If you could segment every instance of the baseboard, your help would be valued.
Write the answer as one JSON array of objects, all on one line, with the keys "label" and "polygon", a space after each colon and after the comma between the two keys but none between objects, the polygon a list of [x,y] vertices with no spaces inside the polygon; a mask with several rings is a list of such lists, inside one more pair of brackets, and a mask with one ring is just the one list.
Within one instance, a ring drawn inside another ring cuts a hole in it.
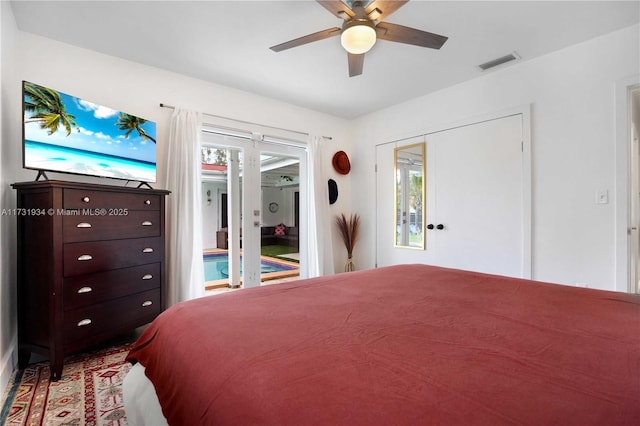
[{"label": "baseboard", "polygon": [[0,391],[4,391],[14,371],[17,366],[17,335],[14,335],[9,346],[2,356],[0,360]]}]

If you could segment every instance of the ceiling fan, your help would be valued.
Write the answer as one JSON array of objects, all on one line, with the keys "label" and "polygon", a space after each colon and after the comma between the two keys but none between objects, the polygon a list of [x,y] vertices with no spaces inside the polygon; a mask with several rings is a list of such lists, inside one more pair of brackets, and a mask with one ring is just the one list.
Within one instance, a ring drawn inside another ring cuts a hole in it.
[{"label": "ceiling fan", "polygon": [[348,54],[349,77],[362,74],[364,61],[364,55],[375,43],[379,39],[430,48],[439,49],[447,41],[448,37],[400,25],[382,21],[410,0],[398,0],[384,1],[380,0],[368,1],[355,1],[347,0],[347,4],[340,0],[315,0],[322,6],[337,17],[344,20],[342,28],[334,27],[298,38],[270,47],[273,51],[277,52],[331,37],[341,35],[341,43]]}]

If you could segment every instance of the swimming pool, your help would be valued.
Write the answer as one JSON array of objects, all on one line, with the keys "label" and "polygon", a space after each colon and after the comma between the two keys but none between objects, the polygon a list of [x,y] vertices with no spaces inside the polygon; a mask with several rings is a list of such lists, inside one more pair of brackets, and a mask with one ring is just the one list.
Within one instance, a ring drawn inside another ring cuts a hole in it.
[{"label": "swimming pool", "polygon": [[[229,277],[229,267],[228,254],[224,253],[219,254],[209,254],[203,255],[205,277],[205,281],[210,281],[226,279]],[[261,274],[293,270],[298,268],[277,262],[273,262],[262,259],[261,264]],[[242,262],[240,265],[240,272],[242,275]]]}]

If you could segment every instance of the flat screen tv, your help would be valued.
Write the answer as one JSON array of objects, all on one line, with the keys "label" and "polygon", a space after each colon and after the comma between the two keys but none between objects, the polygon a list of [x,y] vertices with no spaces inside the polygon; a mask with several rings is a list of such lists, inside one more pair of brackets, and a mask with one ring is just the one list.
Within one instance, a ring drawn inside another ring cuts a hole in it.
[{"label": "flat screen tv", "polygon": [[100,105],[36,84],[23,81],[23,167],[43,172],[48,171],[130,180],[149,183],[156,181],[156,126],[154,122]]}]

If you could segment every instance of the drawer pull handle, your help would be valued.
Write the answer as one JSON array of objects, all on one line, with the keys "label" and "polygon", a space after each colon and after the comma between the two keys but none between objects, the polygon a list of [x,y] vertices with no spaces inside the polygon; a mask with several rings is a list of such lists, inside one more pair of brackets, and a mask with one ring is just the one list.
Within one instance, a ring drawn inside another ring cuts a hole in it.
[{"label": "drawer pull handle", "polygon": [[146,205],[150,205],[151,203],[151,201],[149,200],[145,200],[144,203]]},{"label": "drawer pull handle", "polygon": [[152,305],[153,303],[153,302],[149,300],[142,302],[142,307],[147,307]]},{"label": "drawer pull handle", "polygon": [[77,293],[80,294],[88,293],[92,292],[92,287],[86,286],[77,290]]},{"label": "drawer pull handle", "polygon": [[88,203],[90,200],[91,199],[87,196],[86,196],[82,198],[82,200],[84,203]]},{"label": "drawer pull handle", "polygon": [[154,251],[153,248],[149,247],[147,247],[142,250],[143,253],[152,253]]},{"label": "drawer pull handle", "polygon": [[92,320],[90,319],[84,319],[80,321],[77,324],[78,327],[86,326],[91,324],[92,322]]},{"label": "drawer pull handle", "polygon": [[93,226],[89,223],[85,222],[81,222],[76,225],[78,229],[79,228],[90,228]]},{"label": "drawer pull handle", "polygon": [[143,221],[142,224],[142,226],[151,226],[154,224],[150,221]]},{"label": "drawer pull handle", "polygon": [[142,280],[149,280],[153,278],[153,275],[151,274],[145,274],[142,278]]},{"label": "drawer pull handle", "polygon": [[85,254],[86,255],[82,255],[77,258],[78,261],[88,261],[93,259],[93,257],[91,255]]}]

